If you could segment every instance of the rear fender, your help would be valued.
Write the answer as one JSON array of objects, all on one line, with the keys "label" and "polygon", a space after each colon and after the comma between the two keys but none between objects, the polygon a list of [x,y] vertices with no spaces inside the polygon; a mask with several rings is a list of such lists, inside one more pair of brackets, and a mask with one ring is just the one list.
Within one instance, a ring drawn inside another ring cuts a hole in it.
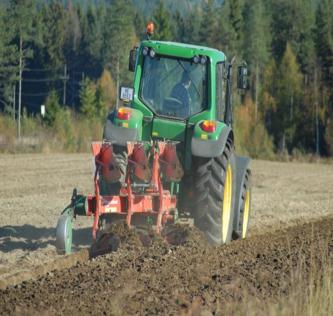
[{"label": "rear fender", "polygon": [[245,179],[245,175],[247,171],[247,170],[251,170],[250,165],[250,158],[248,157],[239,156],[235,155],[236,169],[236,194],[234,210],[234,224],[233,222],[234,231],[238,231],[238,227],[240,218],[240,210],[242,201],[241,196],[241,192]]},{"label": "rear fender", "polygon": [[216,121],[217,125],[216,126],[216,131],[212,133],[208,133],[202,130],[201,125],[203,121],[199,121],[194,128],[194,132],[191,143],[191,147],[192,155],[207,158],[216,157],[221,156],[223,152],[227,141],[230,137],[233,141],[233,133],[231,127],[222,122]]},{"label": "rear fender", "polygon": [[140,141],[142,137],[142,126],[143,114],[139,111],[130,107],[131,114],[129,120],[120,120],[117,116],[117,110],[115,110],[108,115],[105,125],[103,135],[103,139],[111,142],[116,144],[126,146],[127,142]]}]

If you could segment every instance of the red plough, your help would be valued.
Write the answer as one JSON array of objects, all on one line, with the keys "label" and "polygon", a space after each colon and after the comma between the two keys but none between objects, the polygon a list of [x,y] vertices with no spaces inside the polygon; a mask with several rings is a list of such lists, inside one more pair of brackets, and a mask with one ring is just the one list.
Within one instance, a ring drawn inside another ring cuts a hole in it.
[{"label": "red plough", "polygon": [[[156,142],[152,144],[148,158],[143,143],[129,142],[127,146],[128,160],[125,182],[118,195],[101,195],[100,190],[100,184],[101,174],[106,181],[118,181],[121,176],[121,172],[114,158],[112,144],[96,142],[92,145],[96,168],[94,177],[95,191],[95,195],[91,195],[87,197],[88,205],[86,212],[87,216],[94,216],[93,231],[93,238],[96,239],[96,235],[99,228],[99,219],[102,214],[117,214],[124,217],[129,227],[131,227],[133,215],[142,215],[148,217],[152,220],[152,225],[158,233],[167,222],[174,222],[177,216],[176,202],[176,196],[171,194],[170,190],[163,189],[162,178],[166,181],[178,181],[183,177],[183,172],[176,153],[175,143],[167,142]],[[144,188],[139,191],[134,189],[138,186]],[[133,181],[133,179],[138,180],[139,184]],[[152,159],[152,168],[149,166]]]}]

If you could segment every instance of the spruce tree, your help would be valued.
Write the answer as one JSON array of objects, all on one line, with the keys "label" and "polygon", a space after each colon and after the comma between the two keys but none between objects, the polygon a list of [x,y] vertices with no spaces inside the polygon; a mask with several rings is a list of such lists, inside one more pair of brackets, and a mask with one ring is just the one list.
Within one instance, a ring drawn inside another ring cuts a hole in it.
[{"label": "spruce tree", "polygon": [[146,27],[145,23],[144,16],[137,11],[136,11],[134,15],[133,16],[133,22],[136,35],[136,36],[139,42],[141,40],[145,37],[146,31]]},{"label": "spruce tree", "polygon": [[7,16],[9,25],[16,34],[15,43],[17,47],[19,53],[17,62],[19,67],[18,72],[19,81],[18,86],[18,136],[20,139],[21,133],[21,122],[22,100],[22,75],[24,70],[26,66],[26,62],[28,58],[32,58],[33,52],[31,49],[31,44],[34,40],[35,31],[34,24],[34,20],[36,12],[35,10],[34,1],[30,0],[10,0],[7,11]]},{"label": "spruce tree", "polygon": [[229,2],[230,9],[229,14],[229,20],[233,29],[234,29],[238,43],[241,43],[241,41],[243,37],[243,22],[242,13],[244,4],[243,0],[233,0]]},{"label": "spruce tree", "polygon": [[66,38],[65,49],[64,48],[67,63],[78,65],[77,57],[81,39],[82,35],[79,17],[80,11],[82,11],[80,7],[76,8],[73,5],[72,0],[68,0],[66,6],[67,16],[67,20],[65,26],[64,24],[66,34],[67,34]]},{"label": "spruce tree", "polygon": [[46,111],[44,119],[48,126],[53,126],[54,123],[61,112],[61,107],[59,103],[59,97],[56,91],[55,90],[51,90],[45,101],[45,107]]},{"label": "spruce tree", "polygon": [[315,63],[315,45],[313,33],[314,29],[315,21],[315,11],[312,4],[312,0],[298,0],[299,5],[296,10],[298,17],[295,24],[295,28],[298,29],[298,33],[296,41],[298,42],[297,59],[300,65],[302,72],[307,76],[312,77],[313,72]]},{"label": "spruce tree", "polygon": [[80,97],[80,106],[81,104],[80,110],[85,116],[89,118],[93,118],[97,116],[96,104],[95,91],[95,87],[91,81],[92,80],[86,79],[82,82],[82,84],[79,97]]},{"label": "spruce tree", "polygon": [[155,28],[156,28],[153,38],[156,40],[170,41],[173,40],[173,32],[171,22],[171,18],[169,13],[165,8],[163,2],[164,1],[160,1],[158,5],[153,14],[153,20],[155,24]]},{"label": "spruce tree", "polygon": [[104,120],[107,114],[107,112],[106,97],[104,93],[103,87],[101,85],[97,85],[95,94],[95,98],[96,116],[101,119]]},{"label": "spruce tree", "polygon": [[116,86],[111,74],[108,70],[104,69],[101,76],[98,81],[98,86],[102,88],[105,101],[107,109],[111,109],[115,106],[116,94]]},{"label": "spruce tree", "polygon": [[203,13],[201,21],[201,25],[199,31],[199,36],[200,44],[203,45],[211,47],[216,47],[217,42],[216,39],[217,26],[216,11],[215,4],[213,0],[208,0],[204,6],[203,7]]},{"label": "spruce tree", "polygon": [[201,12],[200,12],[198,8],[194,8],[189,14],[188,16],[184,18],[184,29],[183,33],[182,42],[186,43],[199,44],[200,44],[200,36],[199,36],[202,18]]},{"label": "spruce tree", "polygon": [[302,76],[295,55],[292,50],[291,45],[287,43],[285,52],[279,66],[277,84],[276,88],[277,106],[275,116],[275,132],[278,138],[278,144],[281,151],[284,151],[286,148],[291,149],[293,144],[296,130],[295,131],[298,121],[300,101],[301,96]]},{"label": "spruce tree", "polygon": [[252,91],[252,96],[254,100],[255,112],[255,120],[258,116],[259,100],[261,81],[261,77],[264,65],[266,64],[270,57],[270,52],[271,36],[269,30],[269,16],[264,7],[262,0],[254,0],[252,3],[248,2],[245,7],[245,17],[244,38],[245,38],[243,50],[245,59],[249,67],[251,78],[250,83],[250,87]]},{"label": "spruce tree", "polygon": [[178,10],[177,10],[173,16],[173,18],[175,25],[173,37],[174,41],[179,42],[184,42],[184,40],[186,37],[185,31],[186,32],[185,20],[184,18]]},{"label": "spruce tree", "polygon": [[[326,148],[322,149],[322,152],[329,154],[333,154],[333,138],[332,134],[333,128],[333,63],[333,23],[332,19],[333,9],[333,0],[324,0],[319,3],[316,14],[316,25],[315,30],[316,40],[315,40],[319,66],[318,77],[319,77],[318,84],[318,92],[320,101],[316,100],[317,104],[317,110],[316,117],[319,122],[317,125],[321,125],[321,128],[317,126],[317,130],[319,130],[319,140],[320,144],[326,144]],[[321,138],[322,134],[324,134],[324,139]],[[324,113],[320,116],[318,112]]]},{"label": "spruce tree", "polygon": [[43,26],[43,43],[47,54],[46,58],[47,68],[52,68],[56,70],[63,69],[65,63],[64,48],[66,41],[67,34],[64,26],[66,25],[67,14],[63,5],[60,0],[53,0],[50,4],[44,5],[41,11],[42,20]]},{"label": "spruce tree", "polygon": [[[99,76],[102,70],[101,60],[102,58],[101,54],[103,42],[102,33],[102,22],[104,18],[104,15],[102,11],[97,11],[95,7],[90,4],[88,7],[86,12],[82,12],[82,16],[79,16],[82,35],[80,43],[79,57],[83,62],[83,68],[85,69],[85,73],[93,77]],[[85,60],[89,60],[89,63],[84,63]]]},{"label": "spruce tree", "polygon": [[276,57],[276,60],[280,60],[285,52],[287,42],[290,44],[297,57],[298,61],[301,65],[303,71],[311,71],[311,65],[308,65],[312,62],[313,51],[314,45],[312,36],[314,20],[314,14],[311,3],[311,0],[299,0],[295,1],[283,0],[279,0],[275,1],[272,1],[271,7],[272,13],[272,25],[273,41],[272,43],[274,56]]},{"label": "spruce tree", "polygon": [[317,55],[319,58],[321,67],[324,70],[325,78],[329,80],[330,69],[333,65],[333,24],[332,20],[333,10],[333,0],[323,0],[319,2],[318,8],[316,14],[316,25],[315,29],[316,39],[316,47]]},{"label": "spruce tree", "polygon": [[[113,78],[115,78],[119,85],[120,78],[121,79],[126,82],[130,81],[128,69],[128,58],[130,49],[133,47],[136,38],[131,17],[134,15],[131,4],[128,0],[115,0],[112,5],[107,8],[105,16],[103,28],[104,32],[103,36],[102,55],[103,66],[109,66],[111,70]],[[125,15],[129,19],[124,19]]]},{"label": "spruce tree", "polygon": [[242,55],[241,47],[242,45],[243,19],[242,15],[243,5],[243,0],[226,0],[221,7],[219,17],[219,23],[218,27],[220,48],[231,58],[236,54],[240,59]]},{"label": "spruce tree", "polygon": [[9,104],[13,102],[13,89],[15,85],[17,80],[18,66],[17,59],[18,61],[18,52],[17,48],[13,43],[13,41],[15,34],[12,28],[8,26],[6,19],[6,13],[4,9],[0,6],[0,108],[7,109]]}]

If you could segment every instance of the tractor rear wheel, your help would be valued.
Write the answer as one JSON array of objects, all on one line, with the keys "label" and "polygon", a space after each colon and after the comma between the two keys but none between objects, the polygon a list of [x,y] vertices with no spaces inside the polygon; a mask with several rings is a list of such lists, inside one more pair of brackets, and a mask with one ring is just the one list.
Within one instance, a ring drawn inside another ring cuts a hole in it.
[{"label": "tractor rear wheel", "polygon": [[250,180],[251,174],[249,170],[247,170],[245,174],[245,176],[243,184],[241,191],[240,200],[241,198],[240,206],[241,204],[240,209],[238,226],[237,230],[233,234],[233,238],[235,239],[246,238],[249,225],[249,219],[251,204],[251,187]]},{"label": "tractor rear wheel", "polygon": [[231,240],[233,226],[235,191],[235,172],[234,149],[232,142],[228,141],[221,156],[213,158],[203,158],[195,157],[194,160],[195,175],[194,180],[194,202],[195,207],[194,214],[194,221],[196,226],[205,233],[206,237],[211,244],[216,245],[227,243]]}]

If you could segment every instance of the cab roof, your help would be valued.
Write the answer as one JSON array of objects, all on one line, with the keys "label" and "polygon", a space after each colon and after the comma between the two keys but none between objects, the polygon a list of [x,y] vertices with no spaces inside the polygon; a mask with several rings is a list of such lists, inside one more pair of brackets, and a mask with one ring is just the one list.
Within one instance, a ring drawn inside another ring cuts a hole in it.
[{"label": "cab roof", "polygon": [[226,57],[224,53],[216,49],[197,45],[187,44],[174,42],[162,41],[144,40],[146,41],[141,42],[141,48],[146,46],[154,49],[157,54],[173,56],[174,57],[188,58],[192,58],[196,55],[204,55],[209,57],[212,61],[217,62],[225,61]]}]

